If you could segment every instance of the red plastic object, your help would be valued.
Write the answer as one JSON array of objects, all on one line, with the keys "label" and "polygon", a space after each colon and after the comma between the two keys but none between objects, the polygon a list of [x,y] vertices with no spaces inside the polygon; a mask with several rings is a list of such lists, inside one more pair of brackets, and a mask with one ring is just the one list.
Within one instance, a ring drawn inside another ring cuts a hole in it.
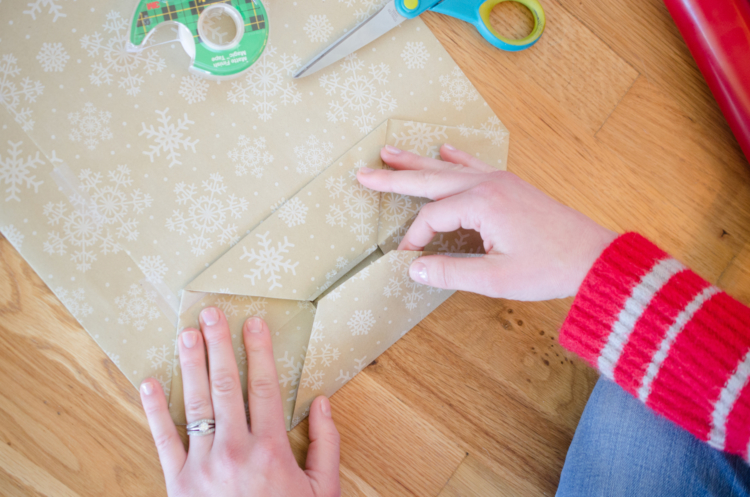
[{"label": "red plastic object", "polygon": [[664,0],[667,7],[728,122],[746,157],[750,162],[750,0]]}]

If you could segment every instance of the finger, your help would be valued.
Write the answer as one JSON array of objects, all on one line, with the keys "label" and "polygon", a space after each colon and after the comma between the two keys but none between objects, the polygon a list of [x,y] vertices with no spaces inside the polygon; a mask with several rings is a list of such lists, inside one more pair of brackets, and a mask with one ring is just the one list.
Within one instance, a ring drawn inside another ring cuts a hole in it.
[{"label": "finger", "polygon": [[499,290],[503,285],[499,280],[504,256],[500,254],[489,254],[478,257],[460,257],[441,255],[433,255],[420,257],[411,264],[409,272],[411,278],[420,283],[443,289],[460,290],[468,291],[492,297],[500,297]]},{"label": "finger", "polygon": [[420,211],[400,243],[398,249],[420,251],[431,242],[436,233],[452,232],[460,228],[479,230],[475,216],[471,215],[475,202],[474,197],[464,193],[434,202],[425,204]]},{"label": "finger", "polygon": [[[187,422],[191,423],[203,419],[214,419],[205,354],[204,342],[200,332],[192,328],[187,328],[179,335],[179,355],[183,385],[185,408]],[[189,453],[202,455],[211,448],[215,436],[211,434],[203,436],[191,436],[190,441]]]},{"label": "finger", "polygon": [[486,180],[486,175],[478,174],[472,174],[457,170],[426,169],[395,171],[379,169],[360,168],[356,177],[362,185],[373,190],[384,192],[390,192],[439,200],[465,191]]},{"label": "finger", "polygon": [[391,167],[398,170],[419,170],[424,169],[447,170],[461,170],[465,167],[460,164],[447,162],[434,158],[426,157],[396,148],[389,145],[387,145],[381,149],[381,157],[386,164]]},{"label": "finger", "polygon": [[235,441],[240,434],[247,433],[247,424],[238,370],[233,350],[229,328],[224,315],[217,307],[207,307],[201,311],[200,317],[202,330],[208,351],[209,373],[211,396],[216,423],[216,443],[226,444]]},{"label": "finger", "polygon": [[340,445],[340,438],[331,416],[330,403],[326,397],[320,396],[315,399],[311,405],[309,419],[309,434],[310,442],[306,462],[306,473],[310,479],[315,495],[339,495],[340,490],[339,473]]},{"label": "finger", "polygon": [[487,164],[481,160],[468,153],[458,149],[448,144],[445,144],[441,147],[440,152],[441,157],[445,161],[462,165],[474,171],[482,173],[489,173],[498,170]]},{"label": "finger", "polygon": [[246,320],[243,332],[248,361],[248,400],[250,415],[250,426],[252,434],[262,437],[286,439],[286,425],[284,418],[279,384],[272,347],[271,335],[266,323],[262,319],[256,317]]},{"label": "finger", "polygon": [[186,459],[186,453],[176,428],[168,411],[166,397],[158,381],[149,377],[142,383],[140,389],[142,403],[155,443],[166,481],[173,481],[179,474],[184,466]]}]

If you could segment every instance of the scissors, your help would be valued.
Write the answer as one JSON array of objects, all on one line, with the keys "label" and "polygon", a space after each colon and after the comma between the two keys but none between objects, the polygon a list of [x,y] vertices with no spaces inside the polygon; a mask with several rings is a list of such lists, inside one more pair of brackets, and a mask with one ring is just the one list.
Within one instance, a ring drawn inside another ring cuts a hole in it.
[{"label": "scissors", "polygon": [[[294,79],[307,76],[339,60],[365,46],[407,20],[415,17],[428,10],[451,16],[474,25],[481,35],[496,48],[507,51],[520,51],[532,46],[541,36],[545,26],[545,15],[539,0],[390,0],[376,12],[329,46],[294,74]],[[490,23],[490,15],[494,7],[505,1],[514,1],[528,7],[534,18],[534,26],[530,34],[524,38],[516,40],[507,38],[498,33]]]}]

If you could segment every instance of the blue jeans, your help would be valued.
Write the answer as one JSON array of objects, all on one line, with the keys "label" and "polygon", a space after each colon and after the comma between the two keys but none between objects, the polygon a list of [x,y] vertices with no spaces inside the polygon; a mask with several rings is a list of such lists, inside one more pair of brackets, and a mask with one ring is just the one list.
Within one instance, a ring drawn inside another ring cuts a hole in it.
[{"label": "blue jeans", "polygon": [[585,408],[566,457],[557,493],[560,496],[750,496],[750,467],[740,457],[730,456],[711,448],[686,431],[655,413],[614,383],[605,379],[599,379]]}]

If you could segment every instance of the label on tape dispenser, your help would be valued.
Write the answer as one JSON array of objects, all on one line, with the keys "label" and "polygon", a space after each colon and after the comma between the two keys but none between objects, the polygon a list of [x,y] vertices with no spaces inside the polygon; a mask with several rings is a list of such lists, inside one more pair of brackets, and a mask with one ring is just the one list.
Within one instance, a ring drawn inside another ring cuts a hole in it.
[{"label": "label on tape dispenser", "polygon": [[[177,28],[179,39],[184,49],[191,58],[190,72],[212,79],[229,79],[237,76],[251,67],[261,55],[267,43],[269,32],[267,14],[260,0],[140,0],[132,19],[130,33],[130,49],[137,51],[146,44],[153,33],[159,26],[170,25]],[[211,18],[224,15],[232,20],[237,31],[232,39],[218,43],[212,37],[206,21]]]}]

